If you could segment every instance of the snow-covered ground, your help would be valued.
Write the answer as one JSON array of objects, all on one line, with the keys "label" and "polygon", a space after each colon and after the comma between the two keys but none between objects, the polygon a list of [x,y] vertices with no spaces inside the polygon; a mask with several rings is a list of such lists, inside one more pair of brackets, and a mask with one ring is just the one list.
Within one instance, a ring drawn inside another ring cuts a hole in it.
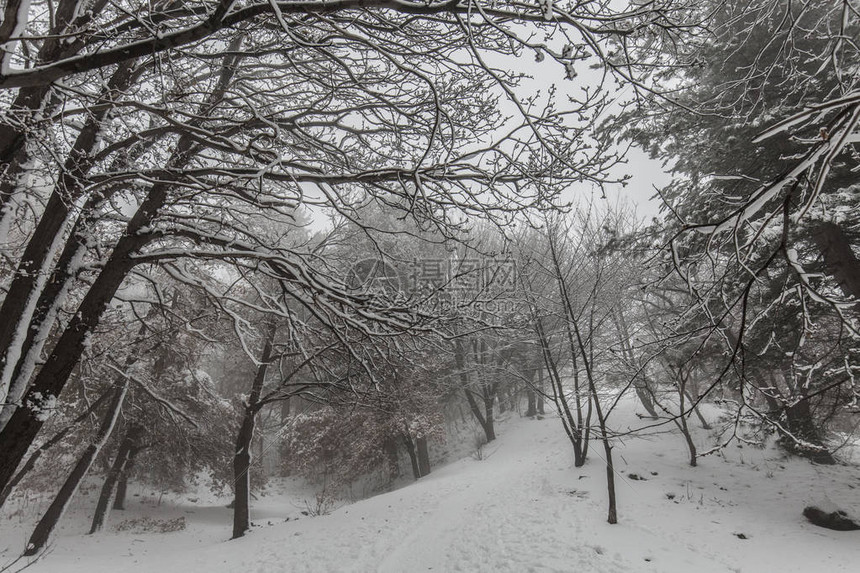
[{"label": "snow-covered ground", "polygon": [[[65,521],[48,555],[27,570],[34,573],[59,572],[320,572],[643,572],[831,572],[860,570],[860,532],[835,532],[808,524],[800,514],[807,503],[832,501],[854,516],[860,516],[860,474],[855,466],[818,466],[785,457],[776,450],[731,446],[721,455],[706,457],[696,469],[685,466],[685,445],[679,434],[667,431],[626,440],[615,449],[620,524],[606,524],[605,474],[598,442],[593,443],[589,461],[584,468],[573,468],[571,451],[559,421],[550,417],[542,420],[513,419],[500,427],[498,440],[487,447],[482,461],[469,457],[435,469],[431,475],[401,489],[349,505],[319,517],[301,516],[305,499],[312,499],[312,490],[295,481],[286,480],[255,502],[253,517],[258,527],[241,540],[229,541],[231,512],[218,502],[190,496],[162,502],[139,489],[125,512],[112,512],[110,529],[96,536],[84,535],[95,494],[82,496]],[[36,512],[19,500],[3,514],[0,526],[0,564],[8,563],[22,548]],[[185,530],[157,534],[146,530],[145,517],[165,521],[185,517]],[[630,404],[613,415],[625,423],[638,424]],[[700,446],[713,443],[707,432],[698,431]],[[116,526],[124,521],[132,529],[117,533]]]}]

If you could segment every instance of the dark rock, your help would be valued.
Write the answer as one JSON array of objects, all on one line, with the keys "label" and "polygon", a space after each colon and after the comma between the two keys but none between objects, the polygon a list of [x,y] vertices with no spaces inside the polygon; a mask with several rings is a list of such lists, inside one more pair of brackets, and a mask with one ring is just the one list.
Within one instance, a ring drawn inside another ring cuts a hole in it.
[{"label": "dark rock", "polygon": [[849,517],[844,511],[839,510],[831,512],[827,512],[815,506],[808,506],[803,511],[803,515],[812,523],[818,526],[839,531],[847,531],[860,530],[860,525]]}]

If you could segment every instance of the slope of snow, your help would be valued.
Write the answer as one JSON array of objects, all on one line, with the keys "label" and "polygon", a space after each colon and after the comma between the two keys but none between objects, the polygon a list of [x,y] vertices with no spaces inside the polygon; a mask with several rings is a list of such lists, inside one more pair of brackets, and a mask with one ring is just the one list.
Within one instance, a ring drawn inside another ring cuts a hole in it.
[{"label": "slope of snow", "polygon": [[[679,434],[666,431],[626,440],[615,449],[620,524],[609,526],[606,519],[605,470],[595,441],[586,467],[574,469],[570,448],[558,419],[540,420],[516,419],[501,427],[499,440],[487,446],[483,461],[467,458],[437,469],[413,485],[341,508],[326,516],[297,518],[301,499],[311,497],[293,482],[286,494],[261,497],[252,516],[259,526],[243,539],[229,542],[230,511],[222,506],[191,504],[152,508],[134,498],[128,511],[111,514],[113,524],[133,516],[156,515],[162,519],[183,515],[189,524],[184,531],[160,534],[107,531],[97,536],[83,535],[90,509],[81,506],[78,525],[73,514],[48,556],[27,570],[35,573],[141,571],[162,573],[195,571],[292,572],[570,572],[723,572],[856,571],[860,560],[860,532],[835,532],[808,524],[800,514],[805,504],[830,500],[857,517],[860,513],[860,473],[852,466],[816,466],[769,449],[731,448],[723,454],[702,459],[699,468],[686,467],[684,443]],[[30,527],[9,528],[14,519],[5,519],[0,531],[10,548],[2,557],[5,564],[21,547]],[[630,404],[616,415],[632,425],[637,422]],[[702,446],[713,442],[703,430],[697,437]]]}]

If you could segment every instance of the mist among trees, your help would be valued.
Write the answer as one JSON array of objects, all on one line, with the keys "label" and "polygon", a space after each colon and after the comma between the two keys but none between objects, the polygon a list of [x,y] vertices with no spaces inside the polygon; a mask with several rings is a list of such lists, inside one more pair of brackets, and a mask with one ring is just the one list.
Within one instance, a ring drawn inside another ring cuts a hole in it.
[{"label": "mist among trees", "polygon": [[[205,490],[229,503],[232,522],[223,521],[223,540],[245,537],[254,526],[257,497],[278,480],[302,480],[316,491],[303,514],[319,517],[346,503],[420,482],[460,456],[485,459],[504,424],[518,417],[545,420],[563,432],[573,488],[580,467],[601,467],[607,523],[625,523],[625,508],[615,491],[626,478],[615,450],[628,439],[666,432],[665,455],[681,466],[699,467],[734,447],[767,448],[816,467],[848,464],[860,421],[860,299],[858,144],[860,140],[860,5],[850,0],[512,2],[505,0],[162,1],[4,0],[0,35],[0,508],[40,499],[17,553],[1,556],[13,571],[38,558],[45,562],[68,509],[90,490],[89,535],[112,536],[133,484],[172,493]],[[672,177],[669,185],[631,190],[628,149],[642,149]],[[853,523],[848,514],[807,507],[807,519],[829,527]],[[648,221],[626,193],[660,206]],[[631,403],[638,425],[622,414]]]}]

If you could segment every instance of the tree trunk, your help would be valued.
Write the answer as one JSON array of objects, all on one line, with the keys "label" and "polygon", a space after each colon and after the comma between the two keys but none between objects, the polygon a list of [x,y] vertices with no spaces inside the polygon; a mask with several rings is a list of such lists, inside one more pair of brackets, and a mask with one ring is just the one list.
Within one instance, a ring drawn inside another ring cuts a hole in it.
[{"label": "tree trunk", "polygon": [[416,441],[417,457],[419,472],[421,477],[428,475],[431,471],[431,468],[429,454],[427,439],[423,437],[418,437]]},{"label": "tree trunk", "polygon": [[685,414],[685,408],[686,404],[685,399],[687,395],[686,386],[689,374],[685,377],[683,371],[683,365],[678,365],[679,391],[679,415],[675,421],[682,433],[685,439],[689,453],[689,463],[691,467],[697,467],[697,449],[690,433]]},{"label": "tree trunk", "polygon": [[534,369],[526,386],[527,408],[525,415],[527,417],[534,417],[537,415],[536,402],[536,393],[533,384],[532,386],[535,376]]},{"label": "tree trunk", "polygon": [[[83,352],[85,341],[99,323],[103,312],[131,270],[142,261],[133,257],[140,249],[155,238],[156,234],[144,232],[154,220],[172,188],[172,184],[166,181],[158,181],[150,187],[145,198],[126,226],[126,231],[119,240],[66,327],[21,401],[41,406],[45,400],[58,399]],[[44,418],[35,414],[31,408],[16,408],[0,433],[0,490],[6,487],[44,423]],[[230,56],[225,60],[217,88],[211,92],[207,102],[201,105],[201,115],[205,113],[221,98],[235,70],[233,64],[238,56]],[[196,143],[192,137],[183,135],[176,144],[176,148],[167,166],[174,169],[186,165],[193,154]],[[9,347],[0,346],[0,352],[8,359]],[[241,36],[230,45],[238,47]],[[18,315],[11,318],[19,326]],[[6,363],[7,368],[13,368],[14,364]]]},{"label": "tree trunk", "polygon": [[[8,207],[8,202],[14,194],[16,185],[24,174],[28,162],[28,138],[39,131],[31,129],[33,120],[37,114],[47,118],[56,107],[57,98],[52,97],[52,84],[20,88],[4,117],[16,119],[7,122],[0,119],[0,163],[3,167],[4,176],[0,181],[0,225],[4,216],[9,215],[3,211]],[[91,15],[84,13],[79,14],[79,0],[60,0],[52,16],[54,24],[39,50],[35,61],[48,62],[69,57],[80,51],[83,43],[67,41],[67,35],[63,33],[76,18],[89,21]],[[8,18],[4,17],[4,22],[13,22]],[[7,10],[14,4],[9,1]]]},{"label": "tree trunk", "polygon": [[[19,264],[0,307],[0,316],[6,317],[0,324],[0,399],[11,404],[17,403],[27,382],[23,379],[15,380],[12,375],[21,360],[26,360],[30,353],[24,343],[29,334],[41,326],[33,321],[37,306],[31,303],[38,301],[45,286],[45,277],[52,275],[50,268],[55,251],[63,245],[66,229],[75,215],[75,203],[84,193],[86,177],[93,162],[92,154],[101,140],[102,126],[110,111],[110,106],[104,106],[91,114],[72,146],[60,175],[36,227],[21,256]],[[126,89],[133,78],[133,60],[119,66],[104,89],[101,97],[107,98]],[[11,405],[4,407],[0,416],[0,427],[11,416]],[[29,378],[28,369],[24,368],[24,375]]]},{"label": "tree trunk", "polygon": [[836,463],[835,459],[825,446],[819,428],[815,422],[808,399],[804,396],[804,390],[792,382],[791,365],[785,362],[780,369],[773,370],[770,374],[771,382],[775,393],[782,394],[778,384],[778,378],[781,377],[787,389],[786,394],[777,401],[775,397],[771,399],[778,404],[778,413],[782,415],[784,422],[782,434],[779,440],[780,446],[792,453],[809,459],[817,463],[830,465]]},{"label": "tree trunk", "polygon": [[575,335],[577,346],[581,354],[588,383],[588,387],[601,434],[601,439],[604,451],[607,477],[608,499],[608,523],[617,524],[617,509],[615,483],[614,477],[615,473],[611,445],[608,434],[607,425],[596,386],[593,368],[593,354],[586,351],[586,346],[581,332],[573,314],[569,314],[569,319]]},{"label": "tree trunk", "polygon": [[[455,341],[455,361],[459,374],[465,395],[471,411],[483,429],[487,442],[489,442],[495,439],[494,427],[492,417],[492,402],[490,403],[489,416],[484,415],[487,412],[485,404],[485,412],[482,412],[472,390],[469,389],[470,383],[468,375],[465,369],[465,358],[461,340]],[[486,405],[486,393],[483,397]]]},{"label": "tree trunk", "polygon": [[831,222],[820,222],[813,228],[813,238],[824,260],[824,265],[827,273],[834,277],[846,297],[853,297],[860,301],[860,262],[854,254],[849,240],[840,226]]},{"label": "tree trunk", "polygon": [[543,369],[538,369],[537,396],[537,411],[538,415],[545,415],[544,383],[544,378]]},{"label": "tree trunk", "polygon": [[[140,209],[128,227],[129,231],[121,239],[79,306],[25,395],[23,402],[41,406],[50,398],[59,398],[82,354],[87,337],[99,323],[102,314],[129,272],[138,262],[131,256],[148,241],[150,237],[136,234],[145,222],[151,222],[151,216],[141,220],[138,216],[142,214]],[[46,418],[35,413],[32,408],[16,408],[9,420],[0,433],[0,489],[7,485],[36,437]],[[148,200],[143,203],[154,209]]]},{"label": "tree trunk", "polygon": [[543,326],[542,319],[533,313],[534,326],[540,345],[543,361],[549,376],[552,389],[552,399],[573,449],[575,467],[580,467],[585,464],[586,452],[583,447],[584,440],[581,428],[581,402],[578,398],[576,402],[578,409],[575,418],[566,399],[563,383],[557,368],[556,359],[552,356],[552,352]]},{"label": "tree trunk", "polygon": [[[625,359],[631,367],[635,367],[635,354],[631,344],[631,336],[622,310],[616,308],[612,314],[619,335],[620,347],[623,355]],[[633,385],[638,398],[650,418],[655,420],[659,417],[654,404],[652,391],[648,384],[648,380],[644,372],[638,372],[633,379]]]},{"label": "tree trunk", "polygon": [[415,444],[410,435],[407,433],[402,436],[410,459],[414,479],[417,480],[421,477],[421,470],[416,451]]},{"label": "tree trunk", "polygon": [[617,506],[615,484],[615,474],[611,443],[610,443],[606,426],[606,420],[603,415],[597,391],[592,381],[591,384],[591,391],[599,426],[601,433],[601,439],[604,451],[607,478],[608,500],[608,511],[607,520],[609,524],[617,524]]},{"label": "tree trunk", "polygon": [[101,530],[106,520],[109,506],[118,482],[131,457],[141,433],[141,429],[137,427],[132,427],[121,442],[113,464],[107,474],[103,483],[94,513],[89,534],[93,534]]},{"label": "tree trunk", "polygon": [[[693,406],[692,410],[696,415],[702,428],[706,430],[712,429],[711,425],[707,421],[702,414],[698,406]],[[692,405],[695,401],[689,392],[685,392],[686,398]]]},{"label": "tree trunk", "polygon": [[[291,454],[288,440],[282,438],[279,450],[280,450],[280,468],[282,477],[289,477],[291,474],[291,465],[290,460]],[[280,413],[280,417],[282,428],[284,428],[289,421],[291,408],[291,399],[289,397],[281,401]]]},{"label": "tree trunk", "polygon": [[397,444],[396,440],[392,438],[388,438],[383,442],[382,446],[386,461],[388,478],[389,482],[392,482],[400,476],[400,472],[398,459]]},{"label": "tree trunk", "polygon": [[21,468],[7,485],[0,493],[0,507],[2,507],[14,488],[33,467],[45,452],[58,443],[73,429],[92,413],[106,400],[111,396],[112,392],[109,390],[100,395],[88,408],[65,427],[38,448],[27,460]]},{"label": "tree trunk", "polygon": [[236,451],[233,462],[234,481],[233,526],[233,539],[241,537],[250,529],[249,505],[250,501],[250,477],[251,455],[250,450],[254,432],[254,413],[248,408],[245,413],[236,441]]},{"label": "tree trunk", "polygon": [[[831,465],[836,463],[835,458],[825,447],[818,428],[813,419],[809,406],[809,399],[802,398],[793,405],[785,408],[785,416],[787,429],[792,436],[784,436],[781,442],[786,449],[796,454],[807,458],[819,464]],[[808,442],[812,447],[805,446]]]},{"label": "tree trunk", "polygon": [[86,475],[94,460],[108,439],[114,427],[126,395],[129,383],[129,378],[121,377],[117,384],[113,398],[95,437],[90,445],[86,448],[54,499],[34,529],[24,553],[25,557],[35,555],[45,547],[56,525],[68,506],[83,479]]},{"label": "tree trunk", "polygon": [[235,453],[233,462],[234,484],[233,539],[241,537],[250,529],[250,482],[251,448],[254,437],[256,415],[258,411],[258,406],[271,357],[276,329],[276,325],[272,322],[268,327],[259,366],[256,373],[244,412],[242,423],[236,439]]},{"label": "tree trunk", "polygon": [[112,507],[113,510],[125,510],[125,504],[127,496],[128,482],[130,476],[133,470],[136,459],[142,448],[138,447],[132,449],[126,462],[122,468],[117,486],[116,493]]},{"label": "tree trunk", "polygon": [[484,409],[485,413],[484,418],[484,429],[487,440],[487,443],[495,440],[496,436],[494,426],[494,393],[485,388],[484,391]]}]

